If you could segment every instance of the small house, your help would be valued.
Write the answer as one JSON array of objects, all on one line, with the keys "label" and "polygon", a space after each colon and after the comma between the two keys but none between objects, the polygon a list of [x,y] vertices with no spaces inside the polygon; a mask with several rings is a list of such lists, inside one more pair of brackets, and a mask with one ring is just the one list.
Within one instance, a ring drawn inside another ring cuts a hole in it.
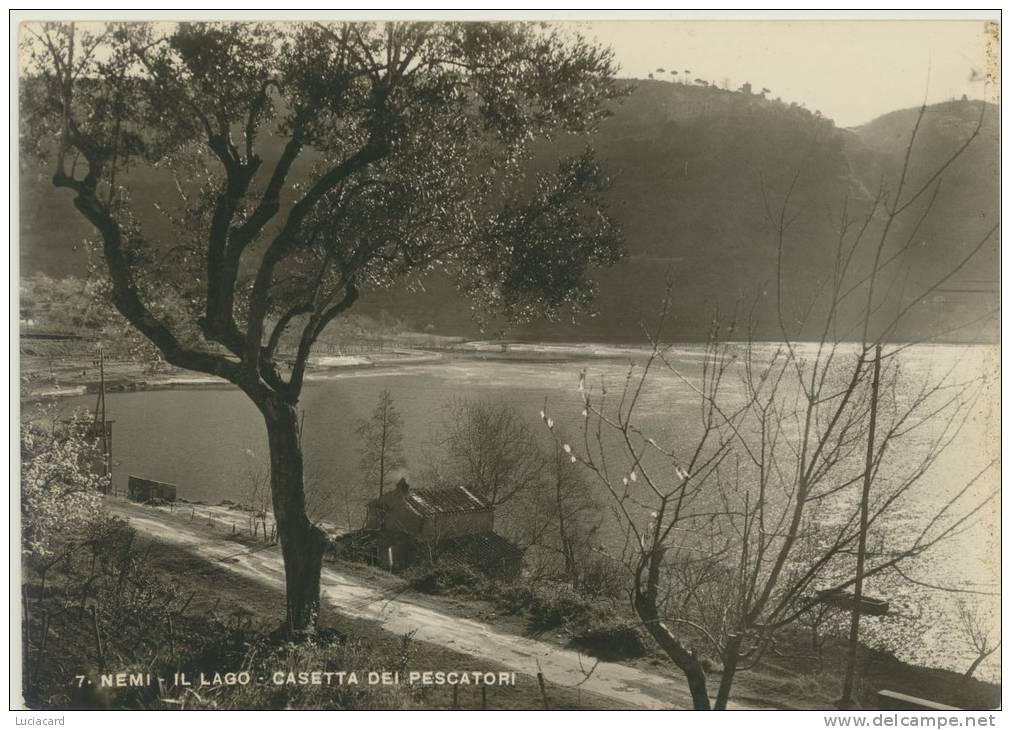
[{"label": "small house", "polygon": [[445,489],[412,489],[405,479],[401,479],[394,489],[368,503],[365,529],[348,534],[338,540],[337,553],[353,559],[369,561],[396,572],[428,560],[464,565],[492,576],[511,578],[519,575],[523,551],[506,538],[494,532],[495,508],[472,489],[462,486]]},{"label": "small house", "polygon": [[424,490],[412,489],[403,477],[393,490],[369,502],[367,508],[366,529],[399,530],[418,540],[427,541],[437,541],[456,536],[494,530],[494,507],[463,486],[437,490]]}]

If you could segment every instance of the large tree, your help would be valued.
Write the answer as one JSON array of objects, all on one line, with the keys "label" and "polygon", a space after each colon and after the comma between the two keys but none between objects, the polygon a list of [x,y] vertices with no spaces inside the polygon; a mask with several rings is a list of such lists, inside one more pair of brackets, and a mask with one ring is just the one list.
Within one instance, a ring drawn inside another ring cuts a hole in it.
[{"label": "large tree", "polygon": [[[600,203],[606,180],[590,152],[560,162],[554,172],[528,172],[532,144],[557,134],[590,132],[606,114],[605,102],[620,95],[610,51],[552,29],[528,24],[479,23],[187,24],[27,25],[22,29],[21,142],[53,164],[53,184],[72,193],[74,206],[96,229],[113,305],[176,366],[215,375],[236,385],[254,402],[264,418],[269,443],[272,499],[286,569],[288,631],[311,629],[319,604],[319,576],[326,535],[306,517],[297,409],[311,347],[327,325],[350,309],[363,291],[439,271],[481,304],[514,317],[529,317],[590,303],[593,291],[588,272],[621,256],[620,234]],[[159,213],[171,226],[151,224]]]}]

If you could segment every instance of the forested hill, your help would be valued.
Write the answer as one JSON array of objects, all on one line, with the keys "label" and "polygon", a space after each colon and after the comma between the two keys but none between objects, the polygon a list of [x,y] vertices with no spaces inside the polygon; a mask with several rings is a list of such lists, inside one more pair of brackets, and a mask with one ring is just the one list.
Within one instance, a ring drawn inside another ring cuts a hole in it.
[{"label": "forested hill", "polygon": [[[600,315],[582,324],[583,339],[638,336],[640,312],[656,311],[668,270],[674,279],[675,337],[699,338],[717,306],[723,318],[753,311],[761,338],[777,339],[771,289],[776,279],[777,239],[766,210],[776,215],[796,174],[788,215],[792,222],[784,247],[784,289],[788,315],[807,305],[811,289],[827,277],[835,254],[839,221],[845,203],[850,217],[859,217],[882,185],[894,193],[918,109],[895,111],[856,129],[840,129],[816,112],[743,93],[654,81],[642,82],[592,142],[616,178],[611,198],[616,216],[626,227],[629,261],[601,276]],[[891,282],[908,298],[930,287],[960,262],[998,217],[998,118],[995,106],[957,101],[928,107],[918,130],[903,199],[917,191],[972,133],[984,111],[981,134],[942,176],[932,211],[916,226],[931,200],[924,194],[889,234],[889,251],[905,245],[911,235],[916,239],[901,259],[910,269]],[[984,251],[911,312],[895,337],[910,340],[950,329],[998,306],[997,240],[994,236]],[[991,340],[996,336],[995,319],[949,333],[948,339]],[[882,216],[878,216],[853,264],[856,271],[868,268]],[[544,327],[541,335],[563,336],[564,328]]]},{"label": "forested hill", "polygon": [[[792,222],[784,247],[784,281],[789,321],[829,270],[844,202],[851,216],[862,213],[882,183],[894,191],[918,109],[895,111],[856,129],[840,129],[819,113],[751,93],[651,80],[631,82],[636,87],[591,139],[562,139],[539,150],[535,166],[549,165],[557,155],[578,152],[588,143],[595,147],[615,181],[610,196],[613,216],[624,225],[629,256],[624,263],[598,274],[597,314],[518,326],[492,322],[483,333],[529,338],[624,341],[641,339],[639,321],[657,310],[668,274],[674,280],[674,322],[669,334],[682,340],[703,337],[713,310],[751,312],[758,322],[757,337],[775,339],[772,288],[776,276],[777,240],[767,214],[776,215],[795,177],[788,215]],[[943,175],[938,192],[918,198],[908,222],[894,227],[891,238],[896,248],[915,238],[900,260],[909,265],[895,296],[909,297],[940,278],[972,248],[997,217],[997,111],[987,105],[980,136]],[[87,262],[80,241],[91,232],[73,209],[68,193],[54,190],[36,166],[22,160],[21,274],[83,275]],[[906,339],[949,329],[998,306],[996,236],[974,260],[914,308],[897,338]],[[384,309],[419,329],[429,326],[447,334],[479,334],[468,307],[444,281],[432,280],[419,291],[367,292],[357,308],[373,315]],[[973,131],[982,110],[981,102],[955,101],[929,107],[921,123],[906,187],[913,193]],[[997,329],[991,320],[952,332],[946,339],[993,340]],[[129,177],[138,197],[156,196],[168,181],[136,172]],[[934,209],[914,228],[931,198]]]}]

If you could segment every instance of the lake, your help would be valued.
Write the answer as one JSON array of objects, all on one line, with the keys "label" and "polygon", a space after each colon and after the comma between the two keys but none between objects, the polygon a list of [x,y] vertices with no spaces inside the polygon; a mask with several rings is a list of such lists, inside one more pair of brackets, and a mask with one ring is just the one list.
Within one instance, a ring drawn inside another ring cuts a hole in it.
[{"label": "lake", "polygon": [[[440,428],[447,404],[458,398],[501,398],[513,405],[547,441],[548,435],[539,415],[545,404],[560,431],[575,435],[581,422],[580,373],[586,371],[586,382],[599,392],[602,382],[617,395],[626,379],[630,360],[642,360],[642,350],[586,345],[563,351],[556,360],[482,360],[480,356],[393,367],[351,369],[306,384],[301,402],[304,413],[303,443],[308,471],[323,483],[356,483],[358,460],[355,423],[371,414],[380,391],[389,390],[403,421],[405,458],[411,475],[422,474],[424,466],[438,460]],[[222,500],[241,501],[248,474],[265,464],[266,432],[258,411],[237,388],[214,388],[155,390],[107,395],[108,417],[115,420],[113,455],[115,487],[123,493],[129,474],[177,484],[179,498],[217,503]],[[902,529],[921,507],[926,511],[938,505],[993,457],[998,447],[997,389],[991,401],[980,401],[960,434],[917,489],[915,500],[897,512],[894,529]],[[929,563],[910,567],[908,573],[928,582],[990,590],[999,585],[999,506],[995,504],[934,553]],[[670,373],[658,370],[643,393],[638,414],[656,440],[675,444],[690,437],[699,404],[690,387]],[[952,633],[955,595],[912,590],[917,610],[938,618],[930,620],[923,639],[898,648],[902,657],[964,670],[973,657]],[[960,372],[982,372],[995,368],[996,349],[989,347],[934,346],[910,348],[901,355],[904,375],[913,382],[956,365]],[[689,379],[699,375],[703,349],[688,345],[675,349],[674,357]],[[64,410],[94,407],[94,395],[62,400]],[[972,490],[980,495],[993,488],[998,473],[994,469]],[[980,669],[983,676],[998,676],[1000,662],[993,658]],[[727,388],[742,388],[735,378],[727,378]],[[537,354],[551,353],[551,347],[541,348]]]}]

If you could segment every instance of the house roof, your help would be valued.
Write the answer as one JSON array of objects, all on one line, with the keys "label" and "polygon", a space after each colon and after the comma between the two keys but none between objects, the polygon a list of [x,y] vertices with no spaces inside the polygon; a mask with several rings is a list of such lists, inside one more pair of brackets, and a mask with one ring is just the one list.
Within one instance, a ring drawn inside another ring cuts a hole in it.
[{"label": "house roof", "polygon": [[411,489],[404,498],[405,504],[414,512],[423,516],[438,514],[458,513],[484,511],[492,509],[492,505],[480,498],[472,491],[462,486],[452,488],[435,490],[421,489]]}]

